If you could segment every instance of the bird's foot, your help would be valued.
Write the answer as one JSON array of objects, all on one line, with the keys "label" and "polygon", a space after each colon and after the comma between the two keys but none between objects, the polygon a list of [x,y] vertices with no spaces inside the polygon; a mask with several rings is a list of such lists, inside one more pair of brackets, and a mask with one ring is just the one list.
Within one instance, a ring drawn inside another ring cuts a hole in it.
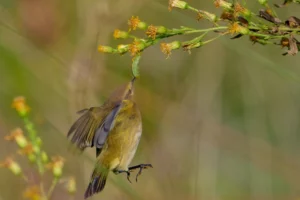
[{"label": "bird's foot", "polygon": [[136,169],[139,169],[139,171],[136,176],[136,182],[137,182],[139,174],[140,176],[141,174],[143,169],[152,168],[154,167],[150,164],[141,164],[139,165],[133,166],[128,168],[128,171],[131,172]]},{"label": "bird's foot", "polygon": [[130,177],[130,171],[128,170],[129,171],[123,170],[118,170],[114,171],[115,174],[126,173],[127,175],[127,179],[131,184]]}]

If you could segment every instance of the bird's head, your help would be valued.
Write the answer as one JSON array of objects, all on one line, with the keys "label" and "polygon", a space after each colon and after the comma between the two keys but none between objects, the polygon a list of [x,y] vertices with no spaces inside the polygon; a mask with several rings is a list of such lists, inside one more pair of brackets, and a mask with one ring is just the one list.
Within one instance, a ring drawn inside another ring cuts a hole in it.
[{"label": "bird's head", "polygon": [[130,82],[126,84],[121,86],[118,88],[110,95],[109,100],[112,101],[120,101],[126,99],[132,99],[132,98],[134,94],[134,83],[136,79],[135,76]]}]

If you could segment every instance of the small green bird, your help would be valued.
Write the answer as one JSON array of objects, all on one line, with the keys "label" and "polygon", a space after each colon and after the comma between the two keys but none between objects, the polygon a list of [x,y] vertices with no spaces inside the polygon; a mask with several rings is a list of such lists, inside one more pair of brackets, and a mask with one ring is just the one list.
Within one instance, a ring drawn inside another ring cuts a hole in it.
[{"label": "small green bird", "polygon": [[153,166],[150,164],[141,164],[136,166],[130,167],[129,166],[134,156],[139,143],[142,132],[142,122],[140,112],[136,104],[133,100],[133,86],[135,79],[134,77],[129,83],[115,90],[105,103],[100,107],[93,107],[89,109],[85,109],[78,112],[83,115],[73,124],[68,133],[68,137],[71,137],[71,142],[77,146],[82,151],[87,147],[96,147],[97,162],[88,187],[85,193],[84,197],[87,198],[103,190],[106,182],[107,177],[110,171],[112,171],[116,174],[122,173],[126,173],[128,181],[130,182],[130,172],[136,169],[140,169],[135,179],[141,174],[142,170]]}]

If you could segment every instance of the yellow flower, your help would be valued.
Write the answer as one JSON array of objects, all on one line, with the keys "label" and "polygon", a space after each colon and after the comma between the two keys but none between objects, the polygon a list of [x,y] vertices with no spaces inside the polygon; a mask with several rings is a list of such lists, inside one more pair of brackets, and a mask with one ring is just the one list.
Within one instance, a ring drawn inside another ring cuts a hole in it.
[{"label": "yellow flower", "polygon": [[20,165],[15,161],[14,161],[12,157],[7,157],[4,161],[0,163],[0,167],[7,168],[14,174],[16,175],[20,175],[22,172]]},{"label": "yellow flower", "polygon": [[167,28],[166,28],[163,26],[157,26],[151,25],[149,26],[148,27],[146,33],[147,36],[152,38],[154,41],[156,37],[158,34],[163,34],[167,32]]},{"label": "yellow flower", "polygon": [[22,129],[21,128],[17,128],[11,132],[10,135],[5,136],[5,140],[10,141],[16,141],[16,143],[17,143],[19,147],[23,148],[27,146],[28,144],[28,142],[26,138],[23,133]]},{"label": "yellow flower", "polygon": [[240,13],[247,17],[250,17],[251,16],[251,12],[247,9],[242,6],[238,2],[234,4],[234,16],[238,16]]},{"label": "yellow flower", "polygon": [[27,106],[25,97],[21,96],[14,98],[12,105],[13,109],[14,107],[20,115],[23,116],[27,115],[30,109],[28,105]]},{"label": "yellow flower", "polygon": [[27,188],[23,194],[23,197],[27,199],[34,200],[41,200],[42,198],[41,194],[40,187],[36,185],[32,186],[31,186]]},{"label": "yellow flower", "polygon": [[120,29],[116,29],[114,32],[113,37],[116,39],[124,39],[128,38],[129,34],[127,32],[119,30]]},{"label": "yellow flower", "polygon": [[234,12],[237,13],[243,12],[245,9],[246,8],[242,7],[238,2],[234,4]]},{"label": "yellow flower", "polygon": [[64,167],[65,159],[63,157],[59,156],[56,156],[52,157],[52,162],[47,165],[47,168],[52,170],[53,175],[58,178],[61,177],[63,168]]},{"label": "yellow flower", "polygon": [[24,155],[29,155],[34,153],[34,150],[32,144],[27,144],[24,148],[18,151],[19,154]]},{"label": "yellow flower", "polygon": [[130,20],[128,20],[129,30],[130,31],[132,30],[136,30],[138,28],[143,30],[146,29],[147,25],[146,23],[141,21],[138,16],[132,16]]},{"label": "yellow flower", "polygon": [[245,35],[245,34],[249,34],[250,30],[249,32],[249,29],[238,24],[238,22],[234,22],[234,23],[230,25],[228,29],[229,33],[233,34],[231,35],[238,33]]},{"label": "yellow flower", "polygon": [[171,51],[175,49],[179,49],[181,47],[181,43],[178,41],[173,41],[175,42],[167,43],[161,43],[160,46],[162,52],[167,55],[167,57],[168,59],[171,54]]},{"label": "yellow flower", "polygon": [[217,8],[220,7],[225,8],[223,9],[230,10],[232,7],[232,3],[230,3],[224,0],[215,0],[215,2],[214,3]]},{"label": "yellow flower", "polygon": [[131,54],[131,56],[134,56],[141,52],[145,47],[146,47],[144,43],[139,40],[135,40],[132,44],[129,45],[129,51]]},{"label": "yellow flower", "polygon": [[36,161],[36,155],[34,154],[35,150],[32,144],[26,144],[28,145],[18,151],[19,154],[22,155],[26,155],[28,157],[29,161],[34,162]]},{"label": "yellow flower", "polygon": [[169,6],[168,8],[170,12],[172,9],[172,8],[187,9],[188,7],[188,3],[184,1],[178,0],[169,0]]},{"label": "yellow flower", "polygon": [[148,27],[148,28],[146,32],[146,34],[147,36],[152,38],[154,40],[156,37],[158,28],[155,26],[151,25],[149,26]]},{"label": "yellow flower", "polygon": [[76,181],[74,177],[70,177],[68,181],[67,182],[66,187],[67,191],[71,194],[74,194],[76,191]]},{"label": "yellow flower", "polygon": [[116,50],[109,46],[104,46],[100,45],[98,48],[98,51],[104,53],[115,53],[116,51]]}]

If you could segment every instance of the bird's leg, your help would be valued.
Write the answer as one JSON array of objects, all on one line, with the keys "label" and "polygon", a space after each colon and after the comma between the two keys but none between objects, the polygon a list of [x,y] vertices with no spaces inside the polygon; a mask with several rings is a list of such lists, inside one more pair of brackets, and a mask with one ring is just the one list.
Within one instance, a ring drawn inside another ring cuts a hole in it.
[{"label": "bird's leg", "polygon": [[129,170],[129,172],[131,172],[136,169],[139,169],[139,171],[136,176],[136,181],[137,183],[138,176],[141,175],[143,169],[146,169],[150,167],[152,168],[154,167],[150,164],[142,164],[134,166],[128,168]]},{"label": "bird's leg", "polygon": [[129,171],[123,170],[115,170],[113,171],[115,174],[126,173],[127,175],[127,179],[131,184],[130,177],[130,171],[128,170]]}]

